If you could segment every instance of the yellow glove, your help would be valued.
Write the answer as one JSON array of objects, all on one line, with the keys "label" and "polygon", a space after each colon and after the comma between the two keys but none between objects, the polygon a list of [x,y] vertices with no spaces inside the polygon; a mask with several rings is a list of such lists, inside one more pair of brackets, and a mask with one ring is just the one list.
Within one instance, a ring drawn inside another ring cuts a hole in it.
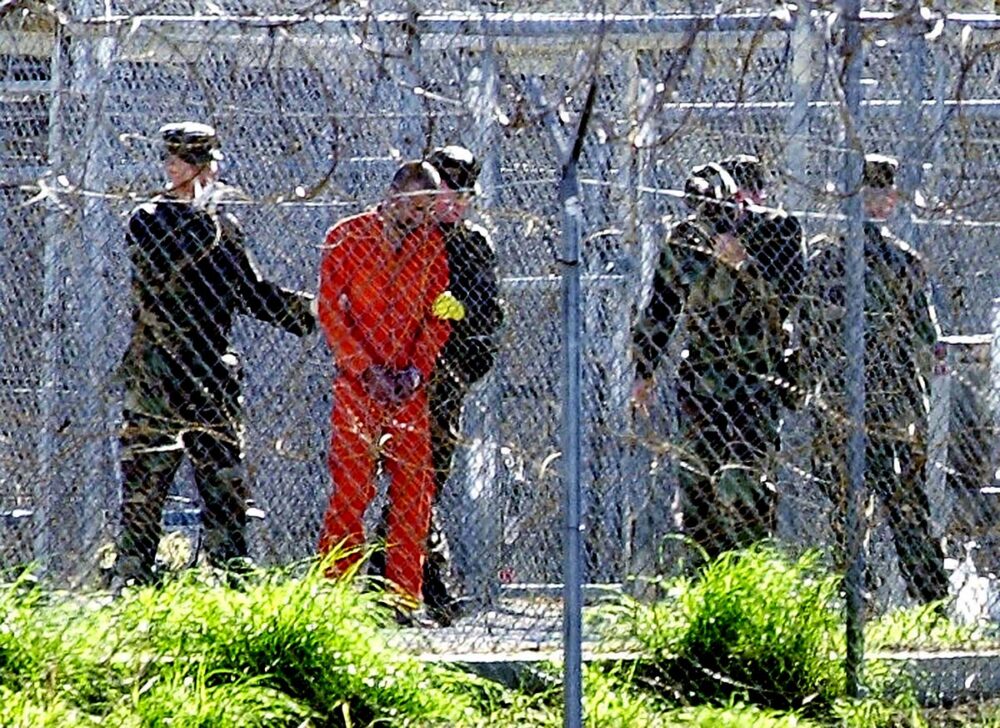
[{"label": "yellow glove", "polygon": [[438,296],[434,301],[432,307],[432,312],[434,316],[440,319],[447,320],[459,321],[463,319],[465,315],[465,306],[449,291],[445,291]]}]

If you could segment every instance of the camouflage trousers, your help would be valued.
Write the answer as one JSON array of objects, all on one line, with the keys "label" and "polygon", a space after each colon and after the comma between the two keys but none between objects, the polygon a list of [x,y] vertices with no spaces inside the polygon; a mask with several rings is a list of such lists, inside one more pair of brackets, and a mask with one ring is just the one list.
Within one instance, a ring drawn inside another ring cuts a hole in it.
[{"label": "camouflage trousers", "polygon": [[[202,518],[206,556],[212,565],[223,566],[248,554],[245,531],[248,494],[243,475],[242,431],[231,407],[227,417],[192,417],[144,402],[142,409],[126,409],[120,441],[122,454],[123,498],[115,574],[123,582],[146,583],[153,579],[156,554],[161,534],[161,518],[170,487],[186,453],[193,466],[196,487],[203,503]],[[215,407],[216,415],[224,408]]]},{"label": "camouflage trousers", "polygon": [[683,532],[712,559],[727,551],[744,548],[773,535],[776,515],[776,491],[768,472],[780,442],[777,408],[771,402],[747,400],[721,402],[702,397],[682,396],[679,400],[680,450],[677,454]]},{"label": "camouflage trousers", "polygon": [[[947,598],[949,583],[943,562],[944,556],[932,533],[930,508],[923,477],[926,460],[921,438],[916,437],[911,441],[869,435],[865,454],[866,460],[865,481],[869,495],[883,502],[898,557],[899,567],[911,597],[923,604]],[[847,453],[845,437],[846,429],[820,425],[817,432],[814,469],[821,485],[834,507],[831,522],[837,544],[836,563],[839,569],[845,568],[846,535],[844,526],[848,485],[846,466]],[[877,425],[869,422],[869,429],[878,430]],[[870,570],[865,579],[871,582],[873,575]]]}]

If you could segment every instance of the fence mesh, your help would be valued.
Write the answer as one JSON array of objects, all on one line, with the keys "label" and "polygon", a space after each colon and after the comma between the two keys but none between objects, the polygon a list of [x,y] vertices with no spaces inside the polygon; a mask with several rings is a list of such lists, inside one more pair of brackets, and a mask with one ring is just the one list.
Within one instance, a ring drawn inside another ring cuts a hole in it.
[{"label": "fence mesh", "polygon": [[[700,560],[771,537],[796,553],[819,546],[826,566],[841,573],[847,496],[846,250],[842,170],[851,151],[893,158],[866,163],[864,266],[866,615],[943,600],[950,620],[983,626],[996,616],[996,274],[997,17],[866,14],[861,115],[845,114],[839,27],[828,9],[698,16],[708,8],[637,2],[593,6],[454,2],[424,8],[302,2],[281,11],[245,0],[237,3],[14,3],[0,11],[0,163],[3,167],[0,268],[0,566],[13,575],[32,562],[52,584],[90,594],[169,571],[246,557],[260,567],[286,567],[334,547],[390,542],[380,569],[408,597],[431,600],[421,564],[427,546],[458,609],[434,618],[451,626],[411,636],[415,650],[477,653],[560,646],[565,490],[561,457],[564,314],[558,190],[564,163],[553,138],[572,138],[592,77],[599,89],[580,155],[584,572],[588,599],[622,591],[648,598],[656,579],[695,573]],[[467,146],[475,159],[415,168],[389,186],[400,165],[447,145]],[[163,125],[191,120],[214,128],[184,127],[163,138]],[[471,225],[454,218],[456,186]],[[606,634],[587,632],[596,646],[613,644]]]}]

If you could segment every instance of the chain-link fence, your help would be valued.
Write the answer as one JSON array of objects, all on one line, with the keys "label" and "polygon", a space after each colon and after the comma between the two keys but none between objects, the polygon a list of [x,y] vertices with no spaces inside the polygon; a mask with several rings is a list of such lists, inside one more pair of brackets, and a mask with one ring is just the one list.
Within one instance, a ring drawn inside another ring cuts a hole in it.
[{"label": "chain-link fence", "polygon": [[[32,561],[55,583],[86,590],[151,578],[159,570],[248,557],[261,566],[286,565],[332,549],[388,538],[382,572],[419,602],[426,543],[458,608],[451,630],[417,642],[425,650],[482,652],[559,646],[567,494],[564,410],[567,270],[579,275],[581,435],[582,579],[586,598],[691,571],[703,559],[771,537],[794,549],[821,546],[832,569],[847,569],[864,533],[866,613],[944,599],[955,619],[988,620],[996,611],[996,272],[997,16],[868,12],[856,21],[819,6],[710,15],[636,2],[589,15],[486,7],[383,8],[316,3],[275,13],[269,4],[81,2],[61,8],[27,2],[2,8],[3,199],[0,359],[0,564],[13,573]],[[597,90],[579,158],[579,193],[562,209],[559,188],[592,80]],[[435,168],[399,166],[447,144],[467,147],[475,156],[439,158]],[[564,258],[565,214],[579,206],[579,262]],[[863,58],[852,81],[843,33],[860,28]],[[187,543],[181,558],[156,548],[161,529]],[[986,580],[980,598],[961,591]]]}]

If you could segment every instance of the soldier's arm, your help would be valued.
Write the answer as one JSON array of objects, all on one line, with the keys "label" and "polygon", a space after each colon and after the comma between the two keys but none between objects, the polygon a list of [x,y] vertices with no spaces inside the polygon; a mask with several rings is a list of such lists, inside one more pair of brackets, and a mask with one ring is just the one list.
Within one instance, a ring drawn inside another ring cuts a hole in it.
[{"label": "soldier's arm", "polygon": [[468,231],[470,246],[473,250],[476,269],[471,277],[472,281],[472,301],[463,301],[467,311],[468,325],[473,335],[488,336],[496,332],[503,323],[503,312],[500,302],[500,295],[497,271],[497,259],[494,246],[486,230],[478,226],[471,226]]},{"label": "soldier's arm", "polygon": [[831,359],[841,346],[842,282],[841,250],[835,242],[824,235],[810,239],[808,261],[809,273],[803,283],[796,319],[800,349],[800,386],[811,387],[824,378],[827,371],[836,365]]},{"label": "soldier's arm", "polygon": [[442,293],[448,289],[449,281],[449,271],[443,241],[439,244],[428,244],[428,275],[426,288],[422,293],[424,302],[421,308],[424,312],[424,319],[412,342],[410,349],[411,364],[419,370],[423,379],[427,381],[433,371],[437,357],[451,333],[450,321],[436,317],[432,312],[434,301]]},{"label": "soldier's arm", "polygon": [[781,277],[779,283],[785,290],[786,295],[794,299],[801,294],[805,279],[806,272],[805,261],[805,251],[802,226],[798,219],[788,215],[781,220],[781,241],[778,254],[778,267],[781,272]]},{"label": "soldier's arm", "polygon": [[667,348],[683,306],[685,288],[678,272],[675,256],[669,243],[662,248],[654,276],[651,299],[637,324],[633,329],[633,342],[636,354],[636,377],[645,380],[651,379]]},{"label": "soldier's arm", "polygon": [[249,315],[299,336],[308,334],[315,330],[315,318],[312,311],[314,297],[307,293],[287,289],[266,279],[258,269],[251,255],[243,243],[242,235],[234,218],[225,221],[233,228],[231,233],[236,237],[236,245],[233,251],[233,279],[238,287],[238,297],[243,311]]},{"label": "soldier's arm", "polygon": [[801,295],[805,277],[805,252],[802,227],[797,218],[781,213],[766,216],[755,229],[755,236],[760,239],[753,241],[748,241],[748,245],[758,267],[770,280],[774,281],[784,305],[783,315],[787,317],[797,298]]},{"label": "soldier's arm", "polygon": [[132,285],[137,305],[141,307],[150,305],[149,298],[156,287],[169,276],[171,271],[169,258],[164,248],[165,241],[163,227],[156,214],[155,203],[147,203],[137,208],[131,215],[126,232],[126,245],[132,264]]},{"label": "soldier's arm", "polygon": [[936,310],[933,304],[930,287],[930,283],[925,262],[918,254],[914,254],[911,265],[912,271],[910,277],[912,288],[911,294],[907,303],[911,308],[910,318],[914,327],[914,345],[926,351],[940,340],[942,333]]}]

